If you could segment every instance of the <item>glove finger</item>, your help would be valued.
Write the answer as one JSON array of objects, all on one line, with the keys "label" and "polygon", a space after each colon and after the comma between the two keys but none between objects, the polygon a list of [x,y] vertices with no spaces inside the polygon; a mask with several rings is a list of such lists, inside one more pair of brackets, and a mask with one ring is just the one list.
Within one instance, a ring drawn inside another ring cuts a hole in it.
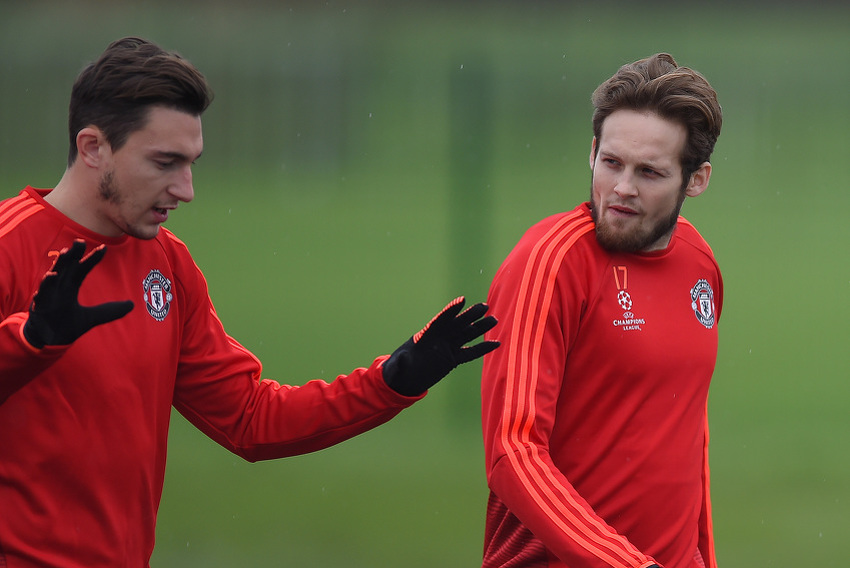
[{"label": "glove finger", "polygon": [[33,305],[38,301],[47,302],[54,296],[59,285],[59,276],[54,272],[49,272],[43,278],[36,293],[33,298]]},{"label": "glove finger", "polygon": [[459,352],[456,357],[457,365],[469,362],[485,355],[491,352],[500,346],[500,342],[496,341],[484,341],[475,345],[463,348]]},{"label": "glove finger", "polygon": [[[439,322],[434,322],[431,327],[434,331],[434,335],[442,335],[446,340],[459,343],[461,345],[480,335],[479,333],[475,333],[470,327],[476,319],[480,318],[485,314],[488,309],[487,305],[482,303],[478,303],[452,318],[441,318]],[[456,307],[453,312],[457,312]]]},{"label": "glove finger", "polygon": [[486,303],[478,303],[470,307],[455,318],[454,322],[457,328],[461,328],[466,326],[479,319],[488,311],[489,307]]},{"label": "glove finger", "polygon": [[439,334],[443,329],[454,321],[456,316],[462,309],[465,303],[465,298],[462,295],[451,302],[440,312],[419,332],[414,337],[414,343],[418,342],[427,331],[434,330],[434,332]]},{"label": "glove finger", "polygon": [[128,314],[134,307],[134,303],[129,300],[125,301],[121,301],[109,302],[90,307],[81,308],[84,310],[86,322],[86,331],[98,325],[104,324],[121,318]]},{"label": "glove finger", "polygon": [[461,346],[483,335],[497,325],[498,321],[494,316],[488,316],[470,324],[465,328],[458,331],[458,339]]},{"label": "glove finger", "polygon": [[444,307],[442,311],[433,318],[431,322],[431,326],[435,325],[440,326],[445,325],[446,322],[450,322],[454,320],[464,307],[465,302],[465,298],[462,296],[455,299]]},{"label": "glove finger", "polygon": [[81,283],[88,274],[102,259],[106,251],[105,245],[100,245],[79,261],[76,267],[75,274],[77,280]]},{"label": "glove finger", "polygon": [[53,273],[61,274],[78,264],[84,254],[86,245],[84,241],[80,240],[75,240],[70,247],[64,248],[60,253],[54,262],[48,274]]},{"label": "glove finger", "polygon": [[64,249],[57,258],[50,271],[46,274],[43,285],[39,291],[52,289],[57,293],[69,293],[73,289],[78,289],[88,272],[99,260],[103,253],[95,256],[94,264],[87,268],[81,263],[88,259],[84,257],[86,246],[85,242],[81,240],[75,240],[69,248]]},{"label": "glove finger", "polygon": [[63,293],[69,285],[70,274],[73,270],[84,250],[85,244],[78,240],[71,248],[64,249],[56,259],[50,269],[44,276],[33,298],[33,305],[53,305]]}]

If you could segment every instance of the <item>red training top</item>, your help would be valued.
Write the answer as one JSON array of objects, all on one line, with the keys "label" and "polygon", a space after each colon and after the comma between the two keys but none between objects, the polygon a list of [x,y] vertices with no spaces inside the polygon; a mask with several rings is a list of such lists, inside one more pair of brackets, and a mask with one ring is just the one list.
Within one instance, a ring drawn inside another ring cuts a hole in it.
[{"label": "red training top", "polygon": [[[208,295],[206,282],[183,243],[163,228],[155,239],[104,238],[73,222],[43,200],[44,191],[28,188],[0,205],[0,449],[0,566],[15,568],[42,566],[86,568],[147,565],[154,547],[155,521],[163,485],[171,404],[193,424],[225,448],[250,461],[282,457],[325,448],[385,422],[416,400],[396,394],[383,381],[381,367],[384,357],[328,384],[317,379],[297,388],[262,379],[260,362],[224,331]],[[34,350],[20,334],[34,293],[60,251],[77,239],[85,239],[89,248],[106,243],[108,252],[83,283],[79,296],[81,305],[132,299],[136,307],[124,318],[94,328],[69,346]]]},{"label": "red training top", "polygon": [[710,249],[691,224],[681,218],[666,250],[642,254],[610,253],[598,245],[588,204],[551,217],[530,228],[495,274],[488,301],[500,324],[487,338],[502,341],[502,347],[484,358],[482,385],[486,470],[491,493],[488,506],[483,567],[525,567],[639,568],[657,563],[667,568],[716,568],[712,536],[708,467],[707,395],[718,348],[717,320],[722,306],[722,276]]}]

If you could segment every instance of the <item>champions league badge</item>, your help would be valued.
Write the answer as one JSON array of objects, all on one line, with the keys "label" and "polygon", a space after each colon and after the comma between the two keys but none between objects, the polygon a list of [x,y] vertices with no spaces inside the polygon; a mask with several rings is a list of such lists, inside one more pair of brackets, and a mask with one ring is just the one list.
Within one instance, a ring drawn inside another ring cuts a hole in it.
[{"label": "champions league badge", "polygon": [[643,318],[639,318],[631,311],[633,307],[633,301],[631,295],[625,290],[620,290],[617,296],[617,300],[620,307],[624,311],[621,319],[614,319],[612,323],[623,331],[642,331],[642,326],[646,325],[646,320]]},{"label": "champions league badge", "polygon": [[144,297],[147,309],[150,315],[157,321],[163,321],[168,314],[173,297],[171,293],[172,283],[158,270],[151,270],[147,276],[143,281]]},{"label": "champions league badge", "polygon": [[715,321],[715,308],[713,291],[708,281],[704,279],[700,279],[692,289],[690,293],[692,301],[691,306],[699,322],[708,329],[713,328]]}]

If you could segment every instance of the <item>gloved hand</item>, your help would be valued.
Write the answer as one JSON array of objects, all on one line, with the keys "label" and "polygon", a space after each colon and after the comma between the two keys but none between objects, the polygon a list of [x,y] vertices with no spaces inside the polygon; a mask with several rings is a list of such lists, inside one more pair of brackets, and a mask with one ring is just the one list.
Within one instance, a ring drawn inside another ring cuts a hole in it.
[{"label": "gloved hand", "polygon": [[472,346],[464,347],[467,343],[481,336],[497,324],[497,320],[492,316],[483,317],[489,307],[481,302],[460,313],[466,300],[459,297],[449,304],[419,332],[397,349],[383,365],[383,376],[385,381],[393,390],[405,396],[418,396],[435,384],[457,366],[480,357],[496,349],[501,344],[496,341],[484,341]]},{"label": "gloved hand", "polygon": [[84,241],[76,240],[70,248],[63,250],[48,273],[44,277],[29,309],[29,317],[23,328],[23,335],[30,344],[39,349],[49,345],[68,345],[95,326],[113,321],[126,315],[133,307],[133,301],[110,302],[90,307],[80,306],[78,299],[78,294],[83,281],[90,271],[102,258],[106,251],[104,244],[99,246],[84,258],[86,246]]}]

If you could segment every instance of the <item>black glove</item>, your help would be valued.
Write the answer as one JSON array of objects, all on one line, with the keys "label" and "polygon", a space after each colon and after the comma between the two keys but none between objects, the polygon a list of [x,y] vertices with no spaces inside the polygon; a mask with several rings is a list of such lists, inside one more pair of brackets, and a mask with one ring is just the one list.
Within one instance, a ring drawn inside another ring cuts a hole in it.
[{"label": "black glove", "polygon": [[383,365],[383,376],[387,385],[403,396],[418,396],[435,384],[457,366],[480,357],[496,349],[501,344],[496,341],[484,341],[472,346],[464,347],[465,344],[481,336],[497,324],[497,320],[492,316],[483,317],[489,306],[480,302],[461,313],[465,301],[464,297],[459,297],[446,306],[424,329],[412,337],[395,351]]},{"label": "black glove", "polygon": [[29,309],[29,317],[23,328],[24,337],[33,346],[40,349],[48,345],[68,345],[95,326],[121,318],[133,308],[133,301],[110,302],[90,307],[80,306],[78,299],[78,294],[83,281],[90,271],[102,258],[106,250],[102,244],[83,259],[86,247],[84,241],[76,240],[70,248],[63,250],[48,273],[44,277]]}]

